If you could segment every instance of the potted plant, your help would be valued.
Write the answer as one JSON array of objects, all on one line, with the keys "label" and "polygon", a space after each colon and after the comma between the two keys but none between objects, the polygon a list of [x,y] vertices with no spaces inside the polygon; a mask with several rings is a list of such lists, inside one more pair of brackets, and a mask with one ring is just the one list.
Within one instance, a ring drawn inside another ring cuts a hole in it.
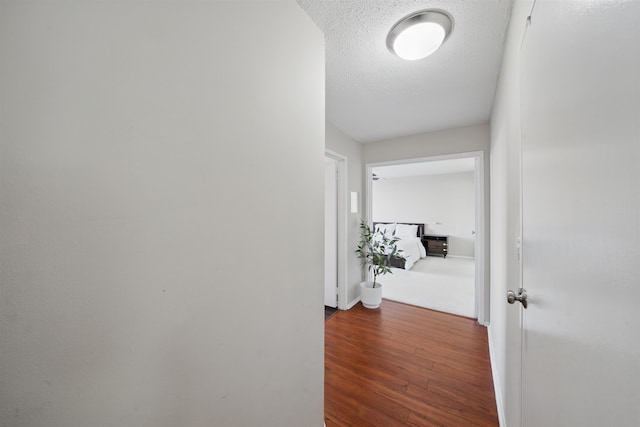
[{"label": "potted plant", "polygon": [[380,306],[382,299],[382,285],[377,280],[379,276],[389,273],[392,273],[389,261],[391,257],[404,258],[401,254],[402,250],[398,250],[396,244],[399,239],[395,235],[395,231],[390,235],[380,230],[372,231],[367,222],[362,220],[360,224],[361,238],[356,253],[358,257],[362,260],[362,265],[366,265],[369,272],[373,274],[373,281],[366,281],[361,283],[361,303],[367,308],[374,309]]}]

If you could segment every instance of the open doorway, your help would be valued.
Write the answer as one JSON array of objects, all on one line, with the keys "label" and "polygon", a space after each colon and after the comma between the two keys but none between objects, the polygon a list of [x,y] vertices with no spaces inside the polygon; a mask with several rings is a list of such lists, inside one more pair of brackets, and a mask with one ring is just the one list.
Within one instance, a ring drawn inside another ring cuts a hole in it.
[{"label": "open doorway", "polygon": [[346,276],[347,272],[346,268],[347,238],[346,232],[347,212],[347,161],[346,157],[326,149],[325,156],[325,272],[324,288],[325,306],[334,309],[346,309]]},{"label": "open doorway", "polygon": [[484,157],[482,151],[459,154],[372,164],[367,164],[367,217],[374,223],[415,223],[424,224],[424,233],[420,238],[426,249],[421,258],[413,261],[410,269],[394,269],[392,275],[386,276],[383,288],[383,298],[394,300],[477,319],[484,324]]},{"label": "open doorway", "polygon": [[338,196],[338,178],[337,161],[329,157],[325,157],[325,201],[324,218],[325,223],[324,254],[324,307],[337,308],[337,298],[338,276],[337,266],[338,264],[337,244],[338,238],[338,212],[337,208]]}]

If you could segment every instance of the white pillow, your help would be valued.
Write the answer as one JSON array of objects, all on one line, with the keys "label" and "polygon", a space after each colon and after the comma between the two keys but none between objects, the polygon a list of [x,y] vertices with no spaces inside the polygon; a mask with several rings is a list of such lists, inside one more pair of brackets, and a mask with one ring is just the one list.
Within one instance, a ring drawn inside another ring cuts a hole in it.
[{"label": "white pillow", "polygon": [[394,232],[396,228],[396,224],[394,223],[390,223],[392,224],[376,224],[374,233],[379,231],[388,236],[391,236]]},{"label": "white pillow", "polygon": [[417,237],[418,225],[398,224],[396,226],[396,237],[400,238],[404,238]]}]

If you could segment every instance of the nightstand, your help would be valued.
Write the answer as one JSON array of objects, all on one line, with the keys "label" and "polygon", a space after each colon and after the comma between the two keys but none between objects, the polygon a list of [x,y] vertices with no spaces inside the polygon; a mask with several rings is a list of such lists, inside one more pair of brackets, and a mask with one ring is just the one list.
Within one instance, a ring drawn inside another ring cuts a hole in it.
[{"label": "nightstand", "polygon": [[446,258],[448,251],[448,235],[435,235],[429,234],[421,236],[421,241],[427,252],[427,255],[441,255]]}]

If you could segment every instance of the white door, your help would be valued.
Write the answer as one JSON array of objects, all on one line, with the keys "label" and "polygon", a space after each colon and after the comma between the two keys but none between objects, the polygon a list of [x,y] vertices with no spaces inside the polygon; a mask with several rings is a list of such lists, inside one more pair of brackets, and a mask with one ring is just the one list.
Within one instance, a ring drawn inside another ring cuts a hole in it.
[{"label": "white door", "polygon": [[523,426],[598,426],[640,426],[640,30],[640,1],[559,1],[537,0],[522,49],[521,91],[523,160],[523,285],[528,294],[528,306],[523,317]]},{"label": "white door", "polygon": [[337,211],[337,165],[335,160],[325,157],[325,305],[333,308],[337,308],[337,279],[338,275],[337,268],[337,236],[338,232]]}]

